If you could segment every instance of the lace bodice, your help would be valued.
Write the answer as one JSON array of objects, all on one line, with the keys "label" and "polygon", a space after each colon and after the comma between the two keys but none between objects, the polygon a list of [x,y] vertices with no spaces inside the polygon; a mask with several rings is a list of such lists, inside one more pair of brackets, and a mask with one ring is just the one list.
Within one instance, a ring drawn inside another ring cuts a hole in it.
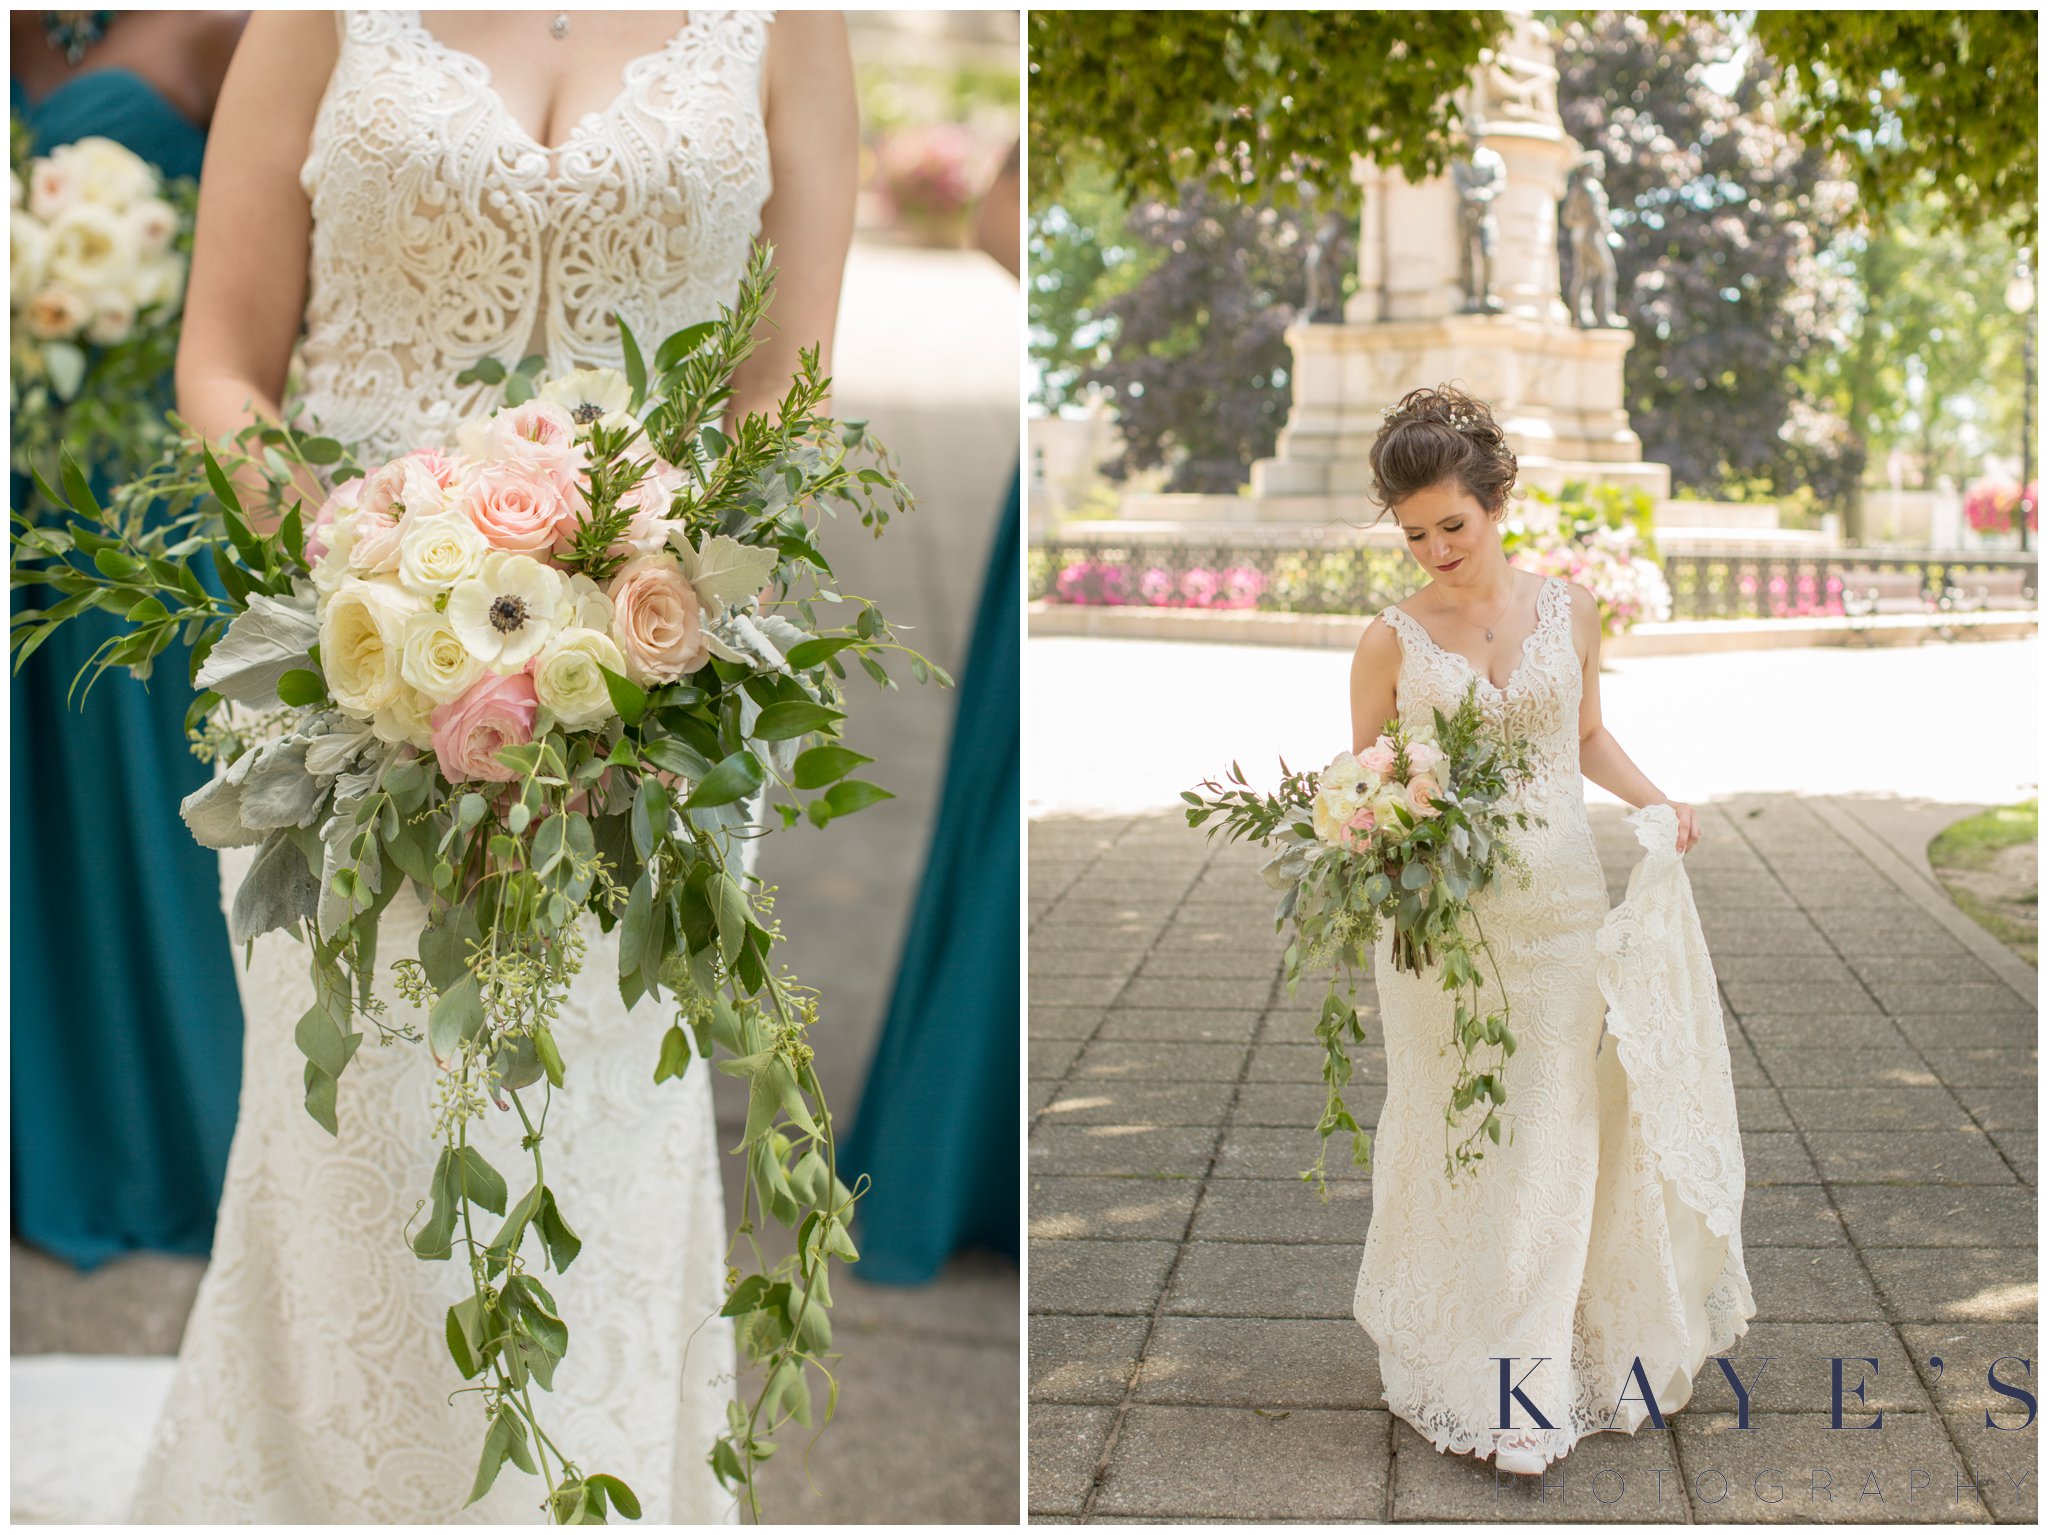
[{"label": "lace bodice", "polygon": [[1402,659],[1397,680],[1397,709],[1404,724],[1417,728],[1431,724],[1433,709],[1449,714],[1459,705],[1469,683],[1477,682],[1479,703],[1487,719],[1508,737],[1526,737],[1534,748],[1535,770],[1521,795],[1530,804],[1566,797],[1580,800],[1579,719],[1583,681],[1581,664],[1572,641],[1569,587],[1560,578],[1546,578],[1537,595],[1537,623],[1522,643],[1520,659],[1503,689],[1477,671],[1467,657],[1440,646],[1418,620],[1394,605],[1379,614],[1401,641]]},{"label": "lace bodice", "polygon": [[368,460],[452,440],[456,427],[497,400],[495,385],[454,386],[455,375],[486,355],[508,362],[539,351],[553,370],[619,363],[614,307],[646,347],[733,299],[771,182],[761,94],[768,14],[695,10],[666,45],[625,65],[614,101],[579,120],[559,148],[541,146],[508,112],[481,60],[439,42],[412,11],[344,11],[339,50],[300,175],[313,215],[303,366],[305,400],[323,432],[357,445]]}]

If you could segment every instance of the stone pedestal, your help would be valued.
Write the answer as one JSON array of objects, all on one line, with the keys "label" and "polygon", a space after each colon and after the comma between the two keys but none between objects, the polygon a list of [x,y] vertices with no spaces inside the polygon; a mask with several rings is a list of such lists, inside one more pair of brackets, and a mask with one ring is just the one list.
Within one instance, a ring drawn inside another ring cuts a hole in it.
[{"label": "stone pedestal", "polygon": [[1493,204],[1496,232],[1489,287],[1499,312],[1481,313],[1462,285],[1460,199],[1448,174],[1417,183],[1361,159],[1352,171],[1362,193],[1357,288],[1346,304],[1343,325],[1295,325],[1286,335],[1294,357],[1292,409],[1272,457],[1253,464],[1248,495],[1220,497],[1128,497],[1123,515],[1138,520],[1307,524],[1369,519],[1369,450],[1387,408],[1416,386],[1454,383],[1491,405],[1518,457],[1523,485],[1554,490],[1570,480],[1606,481],[1668,496],[1669,468],[1645,462],[1623,405],[1623,361],[1632,339],[1627,331],[1575,327],[1561,296],[1557,213],[1578,148],[1565,133],[1555,103],[1556,72],[1545,27],[1527,12],[1516,12],[1511,38],[1483,63],[1461,102],[1468,124],[1506,164],[1506,184]]}]

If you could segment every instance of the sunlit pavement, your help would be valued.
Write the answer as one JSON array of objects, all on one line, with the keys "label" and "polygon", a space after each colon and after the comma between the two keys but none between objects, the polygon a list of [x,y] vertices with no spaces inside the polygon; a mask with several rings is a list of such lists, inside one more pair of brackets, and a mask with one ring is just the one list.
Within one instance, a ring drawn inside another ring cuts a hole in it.
[{"label": "sunlit pavement", "polygon": [[[1602,679],[1608,724],[1668,791],[1700,801],[1706,838],[1687,863],[1723,994],[1749,1181],[1743,1233],[1759,1315],[1732,1354],[1745,1379],[1767,1354],[1772,1385],[1743,1433],[1718,1367],[1707,1365],[1671,1432],[1589,1438],[1537,1488],[1435,1450],[1384,1408],[1375,1350],[1349,1313],[1371,1198],[1368,1179],[1335,1177],[1327,1205],[1298,1181],[1322,1103],[1309,997],[1287,998],[1256,850],[1206,841],[1171,808],[1175,792],[1238,757],[1254,778],[1321,761],[1347,741],[1341,654],[1044,639],[1030,645],[1030,1512],[1037,1521],[2035,1521],[2035,1434],[1984,1379],[1997,1357],[2036,1358],[2036,976],[1950,904],[1917,854],[1931,832],[1975,807],[2032,792],[2034,643],[1875,653],[1804,652],[1625,661]],[[1829,1412],[1831,1357],[1870,1357],[1865,1400],[1843,1420],[1881,1431],[1836,1430]],[[1613,894],[1638,851],[1611,800],[1590,812]],[[1371,1122],[1385,1077],[1371,1012],[1351,1106]]]}]

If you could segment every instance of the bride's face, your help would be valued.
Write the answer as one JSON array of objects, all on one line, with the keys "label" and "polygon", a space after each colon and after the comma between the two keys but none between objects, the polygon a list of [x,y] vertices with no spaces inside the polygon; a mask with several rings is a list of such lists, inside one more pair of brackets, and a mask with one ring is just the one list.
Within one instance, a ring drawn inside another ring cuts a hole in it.
[{"label": "bride's face", "polygon": [[1459,585],[1476,577],[1502,556],[1498,520],[1453,479],[1418,492],[1393,507],[1408,552],[1431,578],[1448,585]]}]

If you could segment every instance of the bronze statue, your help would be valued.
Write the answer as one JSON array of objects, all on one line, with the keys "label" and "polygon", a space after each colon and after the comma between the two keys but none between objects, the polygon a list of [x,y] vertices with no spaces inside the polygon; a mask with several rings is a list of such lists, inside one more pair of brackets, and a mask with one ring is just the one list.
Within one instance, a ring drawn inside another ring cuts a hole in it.
[{"label": "bronze statue", "polygon": [[1476,138],[1469,159],[1452,161],[1452,180],[1459,197],[1462,235],[1462,278],[1467,297],[1465,313],[1498,313],[1502,306],[1492,292],[1492,262],[1498,236],[1498,221],[1492,206],[1506,185],[1507,171],[1503,158]]},{"label": "bronze statue", "polygon": [[[1595,150],[1580,157],[1569,174],[1561,216],[1570,240],[1570,277],[1565,299],[1574,323],[1581,328],[1623,328],[1627,323],[1616,311],[1617,269],[1613,251],[1622,242],[1612,226],[1610,204],[1600,177],[1604,174],[1604,156]],[[1592,306],[1590,319],[1586,307],[1590,300]]]},{"label": "bronze statue", "polygon": [[1343,322],[1342,293],[1342,270],[1337,258],[1345,227],[1345,220],[1337,211],[1331,211],[1324,216],[1304,255],[1305,295],[1301,317],[1309,324],[1334,324]]}]

